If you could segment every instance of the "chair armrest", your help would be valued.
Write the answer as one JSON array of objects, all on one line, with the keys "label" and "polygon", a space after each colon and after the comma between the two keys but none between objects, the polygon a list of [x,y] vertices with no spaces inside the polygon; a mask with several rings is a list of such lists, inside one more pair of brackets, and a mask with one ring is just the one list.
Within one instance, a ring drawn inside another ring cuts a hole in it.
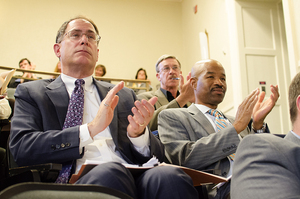
[{"label": "chair armrest", "polygon": [[38,171],[40,174],[41,182],[54,182],[58,176],[61,169],[62,169],[62,165],[61,164],[51,163],[46,163],[48,164],[43,164],[27,166],[12,168],[9,169],[9,176],[12,176],[17,175],[21,173],[23,173],[27,171]]}]

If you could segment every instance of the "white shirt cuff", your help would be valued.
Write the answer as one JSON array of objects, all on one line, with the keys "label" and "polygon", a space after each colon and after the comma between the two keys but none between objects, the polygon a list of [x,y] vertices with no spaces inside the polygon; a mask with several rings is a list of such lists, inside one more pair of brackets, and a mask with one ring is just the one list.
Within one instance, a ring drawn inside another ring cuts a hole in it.
[{"label": "white shirt cuff", "polygon": [[150,145],[149,132],[148,127],[146,127],[145,132],[145,133],[138,137],[134,138],[130,137],[127,131],[127,136],[133,144],[135,148],[137,151],[145,156],[149,156],[150,155],[150,151],[149,147]]},{"label": "white shirt cuff", "polygon": [[79,151],[81,155],[82,152],[82,148],[87,145],[93,142],[93,140],[90,135],[87,125],[88,124],[84,124],[80,126],[80,135],[79,133],[80,138]]}]

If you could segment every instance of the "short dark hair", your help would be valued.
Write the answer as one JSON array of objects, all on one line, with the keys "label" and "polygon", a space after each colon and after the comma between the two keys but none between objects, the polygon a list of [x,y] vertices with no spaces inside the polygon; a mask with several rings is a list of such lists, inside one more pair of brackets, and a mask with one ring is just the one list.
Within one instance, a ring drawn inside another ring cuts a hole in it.
[{"label": "short dark hair", "polygon": [[29,63],[30,66],[31,64],[31,63],[29,59],[25,58],[24,58],[19,61],[19,66],[20,68],[20,64],[25,60]]},{"label": "short dark hair", "polygon": [[138,77],[138,73],[141,71],[144,71],[146,79],[147,79],[147,73],[145,69],[141,68],[139,68],[136,74],[135,79],[139,78]]},{"label": "short dark hair", "polygon": [[[69,23],[74,20],[78,19],[82,19],[87,21],[91,23],[93,26],[97,34],[99,35],[98,29],[94,22],[90,19],[84,16],[80,16],[82,15],[75,17],[70,19],[62,24],[62,25],[58,31],[56,37],[56,43],[60,43],[62,41],[64,34],[65,36],[65,31]],[[99,42],[98,40],[97,45]]]},{"label": "short dark hair", "polygon": [[101,67],[103,71],[103,75],[102,75],[103,77],[106,73],[106,67],[104,65],[100,64],[96,66],[95,69],[100,68]]},{"label": "short dark hair", "polygon": [[289,103],[290,113],[290,117],[292,124],[294,123],[297,117],[297,103],[296,105],[297,98],[300,94],[300,73],[298,73],[293,79],[289,87]]}]

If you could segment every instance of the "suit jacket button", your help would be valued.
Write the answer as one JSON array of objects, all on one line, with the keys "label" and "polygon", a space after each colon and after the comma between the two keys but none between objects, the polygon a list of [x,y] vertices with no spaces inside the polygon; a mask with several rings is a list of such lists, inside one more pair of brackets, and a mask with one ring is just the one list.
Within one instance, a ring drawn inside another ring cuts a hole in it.
[{"label": "suit jacket button", "polygon": [[51,145],[51,147],[53,150],[57,150],[56,149],[55,145]]},{"label": "suit jacket button", "polygon": [[63,143],[61,143],[61,147],[64,148],[65,146],[65,144]]},{"label": "suit jacket button", "polygon": [[57,144],[56,147],[56,149],[59,149],[60,147],[61,146]]},{"label": "suit jacket button", "polygon": [[65,146],[68,147],[72,145],[70,143],[66,143]]}]

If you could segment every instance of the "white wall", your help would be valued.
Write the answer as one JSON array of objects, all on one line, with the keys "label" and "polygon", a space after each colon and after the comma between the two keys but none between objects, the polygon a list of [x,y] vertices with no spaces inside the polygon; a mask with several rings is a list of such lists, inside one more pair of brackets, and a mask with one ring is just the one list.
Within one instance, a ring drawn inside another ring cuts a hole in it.
[{"label": "white wall", "polygon": [[26,57],[37,65],[36,70],[39,70],[52,72],[58,60],[53,51],[53,47],[57,31],[63,22],[71,18],[80,14],[85,15],[93,20],[98,27],[102,38],[99,45],[100,50],[98,63],[104,64],[107,68],[107,73],[106,77],[110,77],[134,79],[137,69],[141,67],[146,68],[153,86],[158,83],[155,76],[155,64],[158,58],[163,54],[167,53],[183,58],[182,51],[182,23],[181,2],[170,2],[146,0],[89,0],[85,1],[79,0],[54,0],[50,1],[46,0],[0,0],[0,66],[18,67],[18,63],[20,59]]},{"label": "white wall", "polygon": [[[232,78],[235,76],[231,72],[229,45],[229,35],[225,0],[185,0],[182,2],[183,46],[183,53],[185,60],[186,65],[186,69],[185,73],[191,70],[192,66],[198,61],[202,59],[201,55],[199,37],[199,32],[203,32],[207,31],[209,36],[209,40],[210,58],[220,61],[225,69],[227,78],[227,92],[225,97],[223,103],[220,104],[219,108],[226,112],[230,110],[233,106],[233,99]],[[196,4],[198,8],[197,14],[194,13],[194,8]]]}]

